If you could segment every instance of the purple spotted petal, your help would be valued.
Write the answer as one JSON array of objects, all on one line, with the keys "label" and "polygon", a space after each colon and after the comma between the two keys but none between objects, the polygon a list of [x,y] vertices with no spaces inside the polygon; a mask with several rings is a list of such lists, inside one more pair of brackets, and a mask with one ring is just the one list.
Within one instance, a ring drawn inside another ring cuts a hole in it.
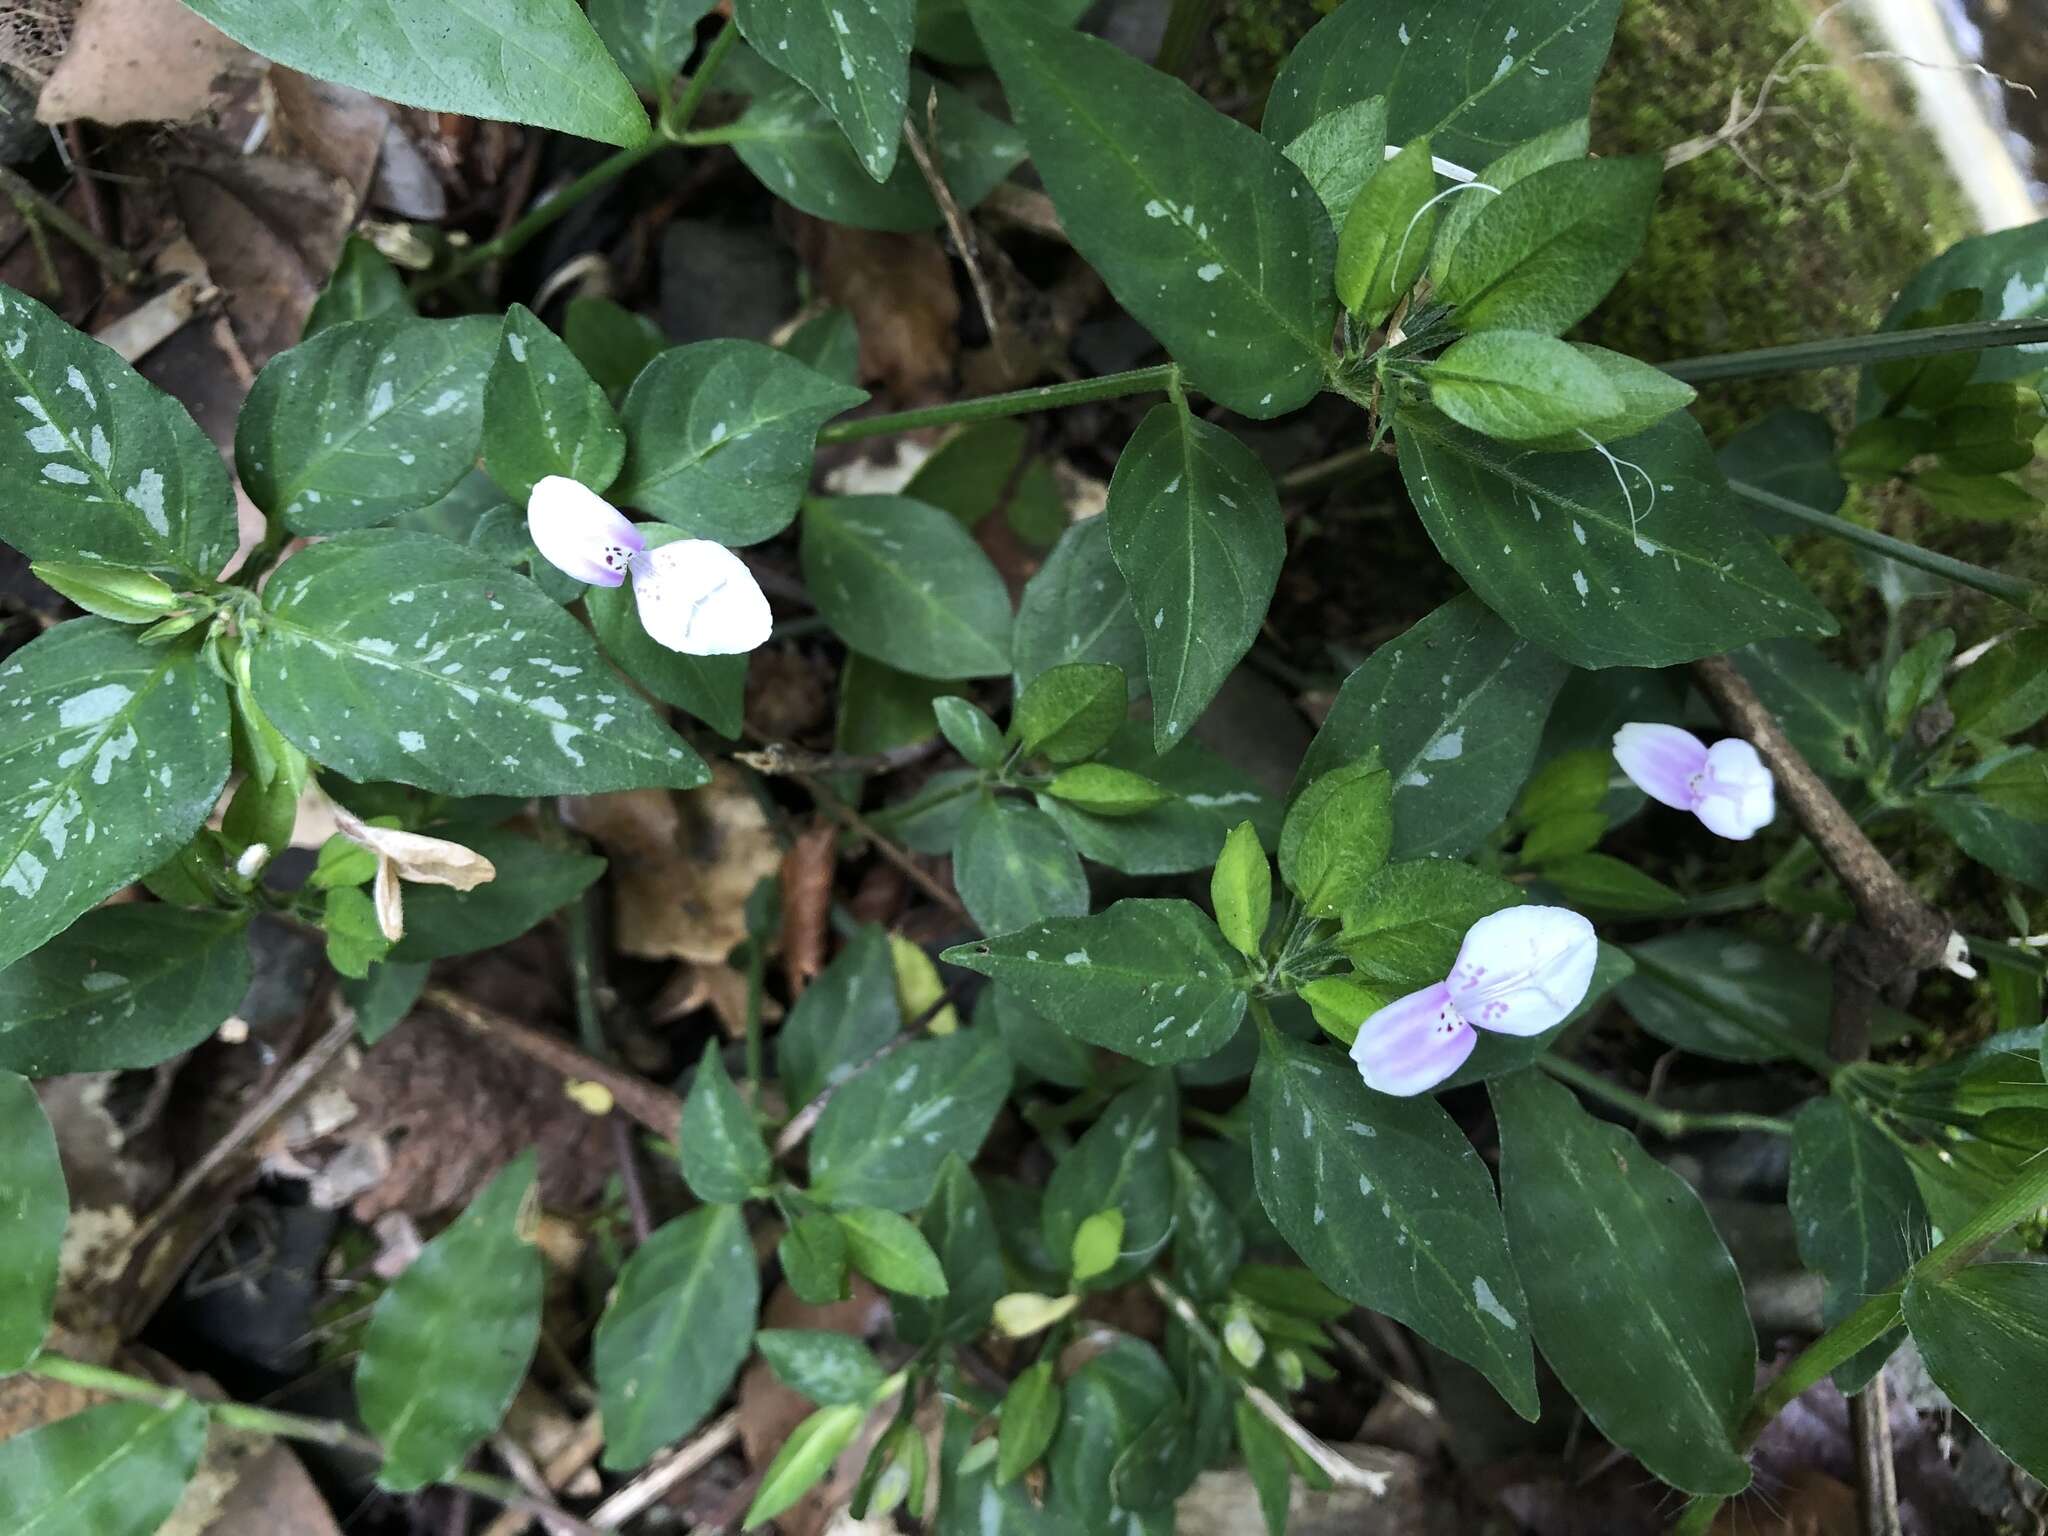
[{"label": "purple spotted petal", "polygon": [[1592,923],[1568,908],[1530,905],[1509,908],[1479,920],[1467,932],[1447,985],[1451,1004],[1474,1027],[1517,1036],[1537,1035],[1563,1021],[1584,998],[1597,960],[1598,946]]},{"label": "purple spotted petal", "polygon": [[1706,768],[1700,782],[1700,798],[1695,810],[1701,822],[1718,835],[1733,840],[1747,840],[1773,820],[1775,812],[1774,783],[1769,769],[1749,741],[1731,737],[1716,743],[1708,752]]},{"label": "purple spotted petal", "polygon": [[1439,983],[1395,1000],[1373,1013],[1361,1027],[1350,1052],[1368,1087],[1391,1096],[1410,1096],[1427,1091],[1459,1069],[1476,1045],[1477,1035],[1451,1005],[1449,984]]},{"label": "purple spotted petal", "polygon": [[528,503],[528,528],[533,544],[543,557],[573,578],[597,586],[616,587],[624,583],[631,558],[645,551],[646,541],[635,525],[589,488],[564,476],[548,476],[536,483]]},{"label": "purple spotted petal", "polygon": [[1613,737],[1614,756],[1622,770],[1631,781],[1652,798],[1675,809],[1692,810],[1697,802],[1692,780],[1705,770],[1709,750],[1698,738],[1680,728],[1665,724],[1636,722],[1623,725]]}]

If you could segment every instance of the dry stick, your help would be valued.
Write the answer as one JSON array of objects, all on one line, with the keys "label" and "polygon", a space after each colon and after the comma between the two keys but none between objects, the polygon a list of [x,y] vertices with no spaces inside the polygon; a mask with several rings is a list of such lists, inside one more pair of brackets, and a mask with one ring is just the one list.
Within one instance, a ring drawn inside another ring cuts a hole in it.
[{"label": "dry stick", "polygon": [[680,1123],[682,1100],[676,1095],[629,1072],[603,1063],[560,1037],[525,1025],[476,1003],[449,988],[437,985],[426,988],[421,1001],[465,1026],[505,1044],[568,1079],[593,1082],[610,1092],[618,1108],[661,1138],[674,1138]]},{"label": "dry stick", "polygon": [[793,778],[811,794],[819,809],[848,830],[865,839],[939,905],[964,922],[972,921],[956,894],[917,863],[912,855],[867,823],[859,813],[813,776],[796,773]]},{"label": "dry stick", "polygon": [[908,1022],[903,1030],[858,1064],[837,1083],[827,1086],[793,1116],[778,1136],[772,1150],[777,1161],[791,1152],[808,1136],[839,1087],[861,1075],[878,1062],[919,1038],[920,1031],[941,1011],[957,1001],[955,991],[964,983],[956,982],[945,989],[939,997]]},{"label": "dry stick", "polygon": [[[493,1449],[526,1493],[542,1503],[552,1503],[552,1491],[524,1446],[508,1433],[501,1431],[492,1437]],[[493,1526],[516,1521],[518,1529],[525,1529],[529,1516],[522,1512],[506,1511],[493,1521]],[[567,1529],[548,1517],[542,1516],[544,1527],[558,1536]]]},{"label": "dry stick", "polygon": [[[551,1496],[565,1486],[595,1459],[603,1447],[604,1438],[601,1414],[591,1413],[580,1422],[574,1435],[542,1468],[543,1481]],[[520,1536],[529,1529],[534,1517],[529,1511],[506,1510],[485,1527],[483,1536]]]},{"label": "dry stick", "polygon": [[1754,745],[1771,769],[1779,789],[1821,857],[1849,893],[1860,919],[1835,961],[1829,1052],[1837,1061],[1858,1061],[1868,1054],[1871,1016],[1880,992],[1907,974],[1943,965],[1950,956],[1954,928],[1947,918],[1920,898],[1889,863],[1790,741],[1748,682],[1725,656],[1696,661],[1693,674],[1728,726]]},{"label": "dry stick", "polygon": [[[904,126],[905,142],[941,214],[950,238],[965,267],[999,364],[1007,374],[1010,366],[992,293],[980,262],[976,238],[913,120],[907,115]],[[935,86],[929,94],[927,109],[928,132],[935,143],[937,139],[938,95]]]},{"label": "dry stick", "polygon": [[681,1481],[695,1474],[740,1440],[740,1420],[737,1410],[727,1413],[598,1506],[589,1518],[589,1526],[600,1531],[614,1530],[645,1510]]},{"label": "dry stick", "polygon": [[864,754],[812,753],[771,741],[759,749],[732,753],[732,759],[768,777],[849,773],[875,777],[913,766],[937,754],[944,746],[943,738],[935,735],[920,742],[880,752]]}]

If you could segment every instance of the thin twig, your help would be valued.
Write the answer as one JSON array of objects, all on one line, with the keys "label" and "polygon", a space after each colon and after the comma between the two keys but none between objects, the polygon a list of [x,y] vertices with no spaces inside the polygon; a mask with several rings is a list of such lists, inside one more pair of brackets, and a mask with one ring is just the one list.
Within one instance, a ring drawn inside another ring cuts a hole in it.
[{"label": "thin twig", "polygon": [[[580,1421],[572,1438],[542,1468],[543,1482],[551,1497],[591,1464],[603,1448],[604,1434],[601,1414],[593,1412]],[[520,1536],[530,1528],[534,1516],[528,1510],[506,1510],[485,1527],[483,1536]]]},{"label": "thin twig", "polygon": [[879,776],[915,765],[939,753],[945,742],[936,735],[919,742],[881,752],[864,754],[812,753],[771,741],[759,749],[732,753],[734,760],[768,777],[830,774],[855,774],[863,776]]},{"label": "thin twig", "polygon": [[[1004,334],[986,275],[980,263],[976,237],[912,117],[906,116],[904,127],[905,143],[941,214],[951,241],[967,273],[999,364],[1007,375],[1011,365],[1004,343]],[[938,95],[935,85],[929,94],[927,106],[928,131],[934,144],[938,139]]]},{"label": "thin twig", "polygon": [[565,1078],[595,1083],[609,1091],[617,1107],[659,1137],[674,1138],[680,1123],[682,1100],[676,1095],[629,1072],[598,1060],[560,1037],[528,1026],[476,1003],[445,986],[429,986],[421,996],[424,1004],[552,1069]]},{"label": "thin twig", "polygon": [[613,1531],[651,1506],[683,1480],[697,1473],[740,1440],[740,1423],[738,1411],[728,1412],[602,1503],[591,1515],[589,1525],[597,1531]]},{"label": "thin twig", "polygon": [[816,778],[808,774],[792,775],[812,796],[819,809],[846,828],[866,840],[886,859],[897,867],[934,901],[963,922],[971,922],[971,918],[955,893],[921,866],[909,852],[870,825],[859,813]]},{"label": "thin twig", "polygon": [[778,1136],[773,1148],[773,1156],[778,1160],[794,1150],[808,1135],[840,1086],[853,1080],[881,1060],[914,1041],[937,1014],[957,1001],[955,991],[963,983],[955,982],[907,1024],[902,1032],[884,1044],[836,1082],[823,1089],[794,1115]]},{"label": "thin twig", "polygon": [[147,273],[125,253],[101,238],[17,172],[0,164],[0,191],[4,191],[31,225],[45,225],[79,248],[115,280],[129,286],[139,286],[147,282]]}]

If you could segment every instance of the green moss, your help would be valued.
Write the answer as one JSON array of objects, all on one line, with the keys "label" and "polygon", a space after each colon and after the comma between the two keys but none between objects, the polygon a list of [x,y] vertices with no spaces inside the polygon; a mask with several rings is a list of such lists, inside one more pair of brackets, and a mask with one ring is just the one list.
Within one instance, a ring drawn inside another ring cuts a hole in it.
[{"label": "green moss", "polygon": [[[1966,220],[1921,131],[1910,123],[1884,76],[1827,66],[1796,74],[1773,89],[1769,112],[1732,147],[1723,146],[1670,171],[1643,256],[1586,328],[1590,339],[1652,359],[1737,350],[1874,326],[1903,278],[1966,230]],[[1700,6],[1688,0],[1629,0],[1594,102],[1594,148],[1598,153],[1658,153],[1721,128],[1738,89],[1749,104],[1771,69],[1811,23],[1800,0],[1754,0],[1742,5]],[[1854,376],[1834,372],[1719,386],[1701,404],[1702,423],[1716,436],[1779,404],[1838,409],[1848,404]],[[1801,61],[1827,64],[1826,51],[1810,44]]]}]

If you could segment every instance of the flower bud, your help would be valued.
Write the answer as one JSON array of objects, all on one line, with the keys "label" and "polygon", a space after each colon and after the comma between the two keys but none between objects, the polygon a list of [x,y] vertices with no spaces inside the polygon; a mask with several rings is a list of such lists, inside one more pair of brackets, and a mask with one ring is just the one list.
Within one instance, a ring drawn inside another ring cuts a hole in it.
[{"label": "flower bud", "polygon": [[1223,1340],[1226,1348],[1234,1360],[1247,1371],[1254,1369],[1264,1357],[1266,1345],[1263,1337],[1249,1316],[1240,1308],[1234,1308],[1224,1323]]},{"label": "flower bud", "polygon": [[83,562],[34,562],[30,569],[37,578],[88,612],[123,623],[147,623],[161,618],[181,605],[181,596],[162,580],[148,572]]}]

